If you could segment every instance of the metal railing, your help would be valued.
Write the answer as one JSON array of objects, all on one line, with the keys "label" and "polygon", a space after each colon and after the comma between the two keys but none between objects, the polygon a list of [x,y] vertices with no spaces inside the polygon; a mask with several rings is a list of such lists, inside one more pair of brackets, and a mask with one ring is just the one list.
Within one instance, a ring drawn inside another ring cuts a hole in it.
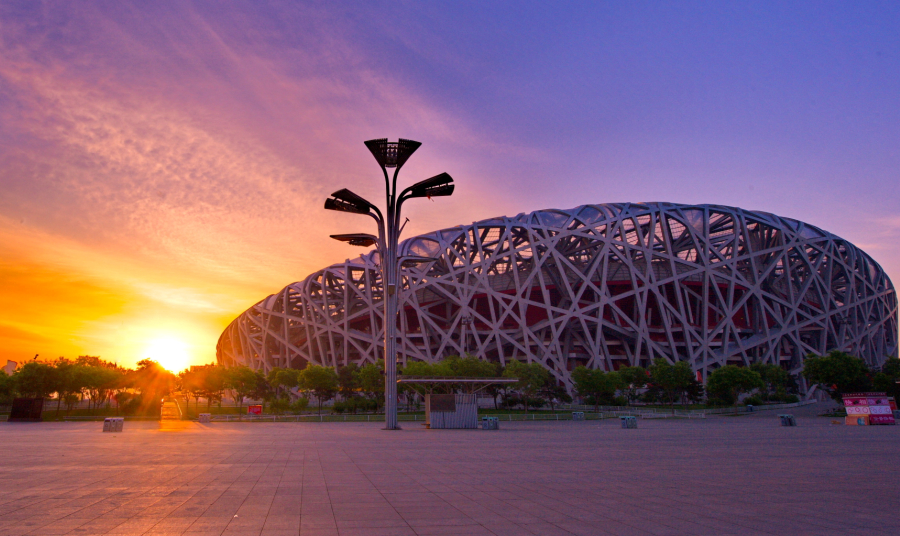
[{"label": "metal railing", "polygon": [[[720,408],[713,408],[693,410],[656,408],[649,408],[638,406],[605,406],[575,405],[566,405],[567,409],[580,411],[591,409],[623,415],[649,416],[649,418],[681,417],[694,418],[704,418],[709,415],[724,415],[747,412],[745,408],[739,406]],[[793,403],[783,404],[767,404],[754,406],[754,412],[778,410],[804,406],[816,403],[815,399]]]},{"label": "metal railing", "polygon": [[[218,415],[212,414],[211,422],[384,422],[384,414],[346,415],[325,414],[319,415],[236,415],[226,414]],[[486,416],[495,417],[502,421],[512,422],[535,421],[573,421],[571,412],[548,414],[541,413],[521,414],[491,414]],[[593,413],[585,412],[585,420],[597,420],[617,417],[612,413]],[[397,419],[402,422],[425,422],[425,415],[406,415],[400,414]]]}]

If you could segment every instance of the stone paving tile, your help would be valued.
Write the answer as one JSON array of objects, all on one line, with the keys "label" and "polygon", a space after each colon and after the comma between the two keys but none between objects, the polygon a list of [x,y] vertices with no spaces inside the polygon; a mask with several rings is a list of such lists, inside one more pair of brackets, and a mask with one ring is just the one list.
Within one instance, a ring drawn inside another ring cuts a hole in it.
[{"label": "stone paving tile", "polygon": [[833,427],[828,419],[800,416],[797,429],[781,428],[774,417],[761,413],[745,418],[725,418],[691,421],[641,421],[638,430],[623,430],[614,423],[502,423],[499,432],[428,430],[414,427],[398,432],[382,432],[375,423],[294,423],[190,425],[179,432],[162,432],[152,423],[127,422],[122,434],[101,434],[99,423],[0,423],[0,442],[18,445],[0,461],[0,536],[70,534],[331,536],[374,535],[628,535],[861,534],[876,536],[900,534],[896,487],[900,474],[899,427]]}]

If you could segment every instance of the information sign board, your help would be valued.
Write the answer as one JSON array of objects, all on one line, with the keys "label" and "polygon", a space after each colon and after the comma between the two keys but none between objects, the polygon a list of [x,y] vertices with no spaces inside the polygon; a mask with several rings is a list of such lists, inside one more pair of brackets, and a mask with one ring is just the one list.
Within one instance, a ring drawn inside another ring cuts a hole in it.
[{"label": "information sign board", "polygon": [[847,413],[847,417],[851,419],[861,417],[866,419],[856,421],[856,422],[874,425],[891,425],[896,424],[894,419],[889,400],[885,393],[873,392],[869,393],[847,393],[843,395],[843,402]]},{"label": "information sign board", "polygon": [[257,415],[261,415],[262,413],[262,405],[249,405],[248,408],[248,414]]}]

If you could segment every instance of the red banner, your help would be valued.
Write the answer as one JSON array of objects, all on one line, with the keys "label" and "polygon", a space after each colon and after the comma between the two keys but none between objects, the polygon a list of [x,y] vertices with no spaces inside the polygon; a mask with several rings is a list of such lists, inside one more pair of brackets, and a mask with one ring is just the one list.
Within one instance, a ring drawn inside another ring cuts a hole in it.
[{"label": "red banner", "polygon": [[843,395],[843,401],[847,414],[848,418],[865,417],[867,423],[873,425],[891,425],[896,424],[894,419],[889,400],[885,393],[879,393],[848,393]]}]

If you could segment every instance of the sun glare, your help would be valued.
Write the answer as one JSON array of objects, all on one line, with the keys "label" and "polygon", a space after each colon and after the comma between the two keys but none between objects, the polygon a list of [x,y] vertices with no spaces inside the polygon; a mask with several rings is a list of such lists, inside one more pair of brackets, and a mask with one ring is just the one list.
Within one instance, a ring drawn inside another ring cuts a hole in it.
[{"label": "sun glare", "polygon": [[153,360],[169,371],[178,372],[188,367],[189,359],[188,345],[183,340],[168,336],[163,337],[159,337],[149,341],[145,351],[144,356]]}]

